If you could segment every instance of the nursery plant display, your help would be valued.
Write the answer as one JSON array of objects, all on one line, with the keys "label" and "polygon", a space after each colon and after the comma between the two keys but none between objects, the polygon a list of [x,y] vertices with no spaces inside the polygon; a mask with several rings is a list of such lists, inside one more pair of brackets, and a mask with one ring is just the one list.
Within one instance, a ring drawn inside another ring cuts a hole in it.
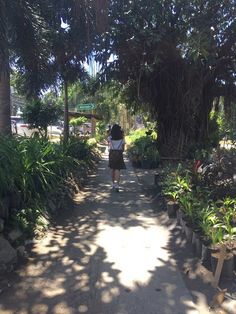
[{"label": "nursery plant display", "polygon": [[[223,160],[227,160],[228,156],[224,156],[222,151],[219,165],[219,151],[216,157],[213,152],[211,162],[206,165],[201,164],[200,171],[195,167],[185,162],[181,163],[177,166],[175,171],[170,171],[166,176],[162,185],[162,194],[167,201],[171,200],[179,205],[179,211],[182,215],[177,214],[177,218],[185,232],[187,240],[192,243],[198,256],[205,262],[207,258],[211,259],[212,269],[214,274],[217,262],[220,254],[220,249],[222,245],[226,245],[226,252],[222,272],[222,276],[227,276],[232,275],[236,259],[235,251],[236,243],[236,200],[234,191],[236,187],[232,177],[232,171],[228,172],[228,166],[223,166]],[[230,151],[229,156],[234,156],[234,152]],[[231,166],[236,161],[231,158]],[[212,174],[208,176],[210,169]]]}]

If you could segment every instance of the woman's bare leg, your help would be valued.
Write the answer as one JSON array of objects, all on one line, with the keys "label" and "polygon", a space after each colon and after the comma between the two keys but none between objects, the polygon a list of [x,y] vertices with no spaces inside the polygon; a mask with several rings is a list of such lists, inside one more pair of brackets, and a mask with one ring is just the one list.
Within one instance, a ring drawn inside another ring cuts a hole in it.
[{"label": "woman's bare leg", "polygon": [[112,183],[114,187],[115,179],[115,170],[113,169],[111,169],[111,173]]},{"label": "woman's bare leg", "polygon": [[117,184],[118,188],[119,187],[120,179],[120,170],[115,170],[115,180]]}]

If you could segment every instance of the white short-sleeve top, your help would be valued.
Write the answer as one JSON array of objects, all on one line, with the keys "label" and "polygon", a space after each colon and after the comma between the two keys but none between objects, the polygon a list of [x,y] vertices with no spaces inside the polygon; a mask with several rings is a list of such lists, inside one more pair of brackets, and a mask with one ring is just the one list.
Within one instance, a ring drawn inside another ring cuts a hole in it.
[{"label": "white short-sleeve top", "polygon": [[124,147],[125,143],[124,139],[116,140],[112,140],[110,136],[108,138],[109,149],[112,150],[123,150],[123,145]]}]

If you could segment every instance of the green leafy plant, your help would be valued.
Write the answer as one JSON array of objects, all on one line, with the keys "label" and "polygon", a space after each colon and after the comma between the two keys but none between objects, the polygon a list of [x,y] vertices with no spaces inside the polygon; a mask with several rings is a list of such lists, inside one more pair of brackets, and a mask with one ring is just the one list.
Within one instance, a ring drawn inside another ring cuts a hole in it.
[{"label": "green leafy plant", "polygon": [[39,195],[44,194],[56,187],[57,183],[61,182],[66,175],[66,173],[73,163],[73,159],[69,156],[64,153],[62,147],[57,144],[54,144],[45,139],[35,139],[24,139],[19,142],[19,152],[22,164],[23,170],[20,178],[18,178],[18,183],[19,188],[23,193],[25,201],[29,200]]},{"label": "green leafy plant", "polygon": [[86,117],[80,117],[76,118],[72,118],[69,123],[71,124],[69,125],[72,125],[74,129],[74,134],[78,133],[77,132],[77,128],[79,127],[88,120]]},{"label": "green leafy plant", "polygon": [[208,240],[213,246],[224,242],[230,243],[236,239],[236,199],[229,196],[215,201],[212,195],[213,193],[212,189],[208,186],[198,185],[199,182],[193,181],[189,171],[184,170],[180,164],[175,171],[171,172],[171,168],[167,170],[169,172],[164,181],[163,195],[174,201],[179,201],[187,219],[195,229],[202,231],[204,238]]},{"label": "green leafy plant", "polygon": [[160,160],[160,156],[156,145],[156,141],[154,140],[152,134],[154,133],[148,134],[146,129],[142,129],[136,131],[132,133],[127,138],[126,136],[128,143],[128,154],[132,160],[137,159],[142,162],[146,161],[147,162],[148,162],[150,168],[154,168],[158,166]]},{"label": "green leafy plant", "polygon": [[231,241],[235,239],[236,237],[236,224],[235,226],[236,220],[235,222],[236,214],[236,199],[234,199],[230,197],[227,197],[222,200],[220,200],[216,201],[216,210],[219,214],[221,218],[224,231],[224,237],[225,241]]},{"label": "green leafy plant", "polygon": [[213,245],[216,245],[222,243],[224,240],[224,228],[222,223],[220,222],[219,222],[215,224],[210,229],[208,233],[208,236],[211,241],[212,246]]},{"label": "green leafy plant", "polygon": [[187,192],[191,192],[191,182],[190,177],[188,172],[186,172],[185,176],[181,177],[178,172],[179,172],[181,168],[180,169],[179,165],[176,172],[172,172],[168,175],[167,176],[164,183],[164,187],[162,193],[169,198],[175,202],[180,199],[181,195],[182,195]]},{"label": "green leafy plant", "polygon": [[167,190],[162,193],[169,198],[171,202],[172,201],[176,203],[179,199],[179,195],[178,191],[171,191],[167,189],[165,189]]},{"label": "green leafy plant", "polygon": [[193,222],[194,213],[193,198],[191,192],[186,192],[188,193],[184,193],[179,196],[179,201],[183,210],[185,215],[189,222]]},{"label": "green leafy plant", "polygon": [[51,104],[44,103],[43,101],[37,100],[27,104],[24,108],[23,113],[23,117],[25,121],[29,123],[31,128],[33,129],[34,128],[38,129],[41,136],[47,137],[47,127],[51,124],[55,123],[63,113],[62,109],[56,104],[51,103]]},{"label": "green leafy plant", "polygon": [[96,160],[97,156],[94,148],[85,142],[81,142],[75,139],[66,146],[51,142],[44,138],[9,138],[2,137],[0,143],[0,198],[2,199],[6,196],[8,196],[17,191],[20,198],[20,207],[16,211],[12,212],[10,224],[12,221],[22,229],[34,232],[36,226],[45,222],[44,215],[47,210],[45,207],[44,202],[47,197],[48,193],[57,190],[58,186],[64,183],[70,174],[80,169],[91,167],[91,163]]},{"label": "green leafy plant", "polygon": [[236,226],[232,224],[232,220],[230,215],[225,215],[222,223],[222,227],[224,230],[224,238],[225,240],[230,242],[236,238]]},{"label": "green leafy plant", "polygon": [[211,222],[213,222],[213,218],[215,218],[215,213],[213,209],[211,209],[210,204],[207,204],[201,211],[199,217],[199,226],[202,232],[205,237],[209,238],[209,235],[214,224]]},{"label": "green leafy plant", "polygon": [[18,145],[19,142],[16,138],[2,137],[0,139],[0,196],[2,197],[9,193],[9,191],[11,191],[15,189],[16,180],[20,177],[23,171],[23,169]]}]

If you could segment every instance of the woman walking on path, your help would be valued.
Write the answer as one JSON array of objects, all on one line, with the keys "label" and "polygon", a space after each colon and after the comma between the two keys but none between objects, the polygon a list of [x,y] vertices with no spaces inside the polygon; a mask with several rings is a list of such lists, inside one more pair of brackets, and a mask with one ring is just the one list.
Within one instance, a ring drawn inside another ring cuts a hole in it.
[{"label": "woman walking on path", "polygon": [[126,169],[126,168],[123,157],[123,153],[125,145],[125,142],[123,137],[123,133],[120,126],[118,124],[114,124],[111,130],[111,134],[108,139],[109,147],[109,162],[108,166],[111,168],[112,188],[119,192],[120,174],[120,170],[122,169]]}]

